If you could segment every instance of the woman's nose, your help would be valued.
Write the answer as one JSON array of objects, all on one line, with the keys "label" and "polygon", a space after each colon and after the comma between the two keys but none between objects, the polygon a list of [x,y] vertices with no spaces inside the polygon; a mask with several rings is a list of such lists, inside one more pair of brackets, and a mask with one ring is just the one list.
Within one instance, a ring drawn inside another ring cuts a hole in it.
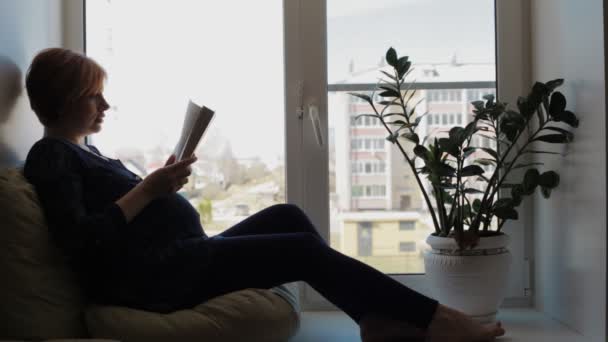
[{"label": "woman's nose", "polygon": [[101,97],[101,102],[100,100],[99,105],[100,109],[104,111],[110,108],[109,104],[107,102],[104,97]]}]

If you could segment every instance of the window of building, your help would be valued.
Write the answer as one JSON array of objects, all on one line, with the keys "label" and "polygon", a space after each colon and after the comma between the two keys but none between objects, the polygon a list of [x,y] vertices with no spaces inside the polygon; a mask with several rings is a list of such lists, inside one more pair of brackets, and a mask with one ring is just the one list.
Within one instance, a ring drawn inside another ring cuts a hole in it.
[{"label": "window of building", "polygon": [[402,210],[406,210],[410,209],[411,205],[411,196],[407,195],[401,195],[400,198],[400,209]]},{"label": "window of building", "polygon": [[399,229],[400,231],[404,231],[415,230],[415,221],[399,221]]},{"label": "window of building", "polygon": [[399,251],[402,252],[415,252],[416,250],[416,243],[412,241],[406,241],[404,242],[400,242],[399,245]]}]

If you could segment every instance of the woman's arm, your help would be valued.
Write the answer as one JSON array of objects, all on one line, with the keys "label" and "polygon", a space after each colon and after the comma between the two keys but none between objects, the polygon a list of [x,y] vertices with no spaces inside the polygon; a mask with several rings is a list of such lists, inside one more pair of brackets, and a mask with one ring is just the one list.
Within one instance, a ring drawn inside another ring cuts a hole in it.
[{"label": "woman's arm", "polygon": [[84,205],[84,196],[83,175],[86,171],[75,151],[61,143],[47,141],[35,145],[28,155],[24,169],[25,176],[34,186],[47,220],[50,232],[59,245],[70,254],[78,255],[85,249],[93,245],[104,244],[111,245],[120,241],[128,227],[128,223],[153,199],[176,191],[186,183],[191,170],[189,165],[197,159],[193,157],[174,164],[171,157],[166,166],[155,171],[149,175],[134,188],[118,200],[95,212],[89,212]]},{"label": "woman's arm", "polygon": [[175,163],[175,157],[172,155],[166,162],[164,167],[157,170],[150,174],[134,188],[118,200],[116,203],[122,210],[127,222],[131,221],[149,202],[158,197],[173,193],[180,189],[188,181],[187,177],[191,174],[191,169],[190,165],[198,159],[194,156]]},{"label": "woman's arm", "polygon": [[28,155],[24,169],[25,176],[34,187],[40,204],[44,212],[51,235],[56,242],[64,251],[73,256],[80,255],[92,246],[102,244],[112,244],[120,239],[127,226],[127,221],[121,207],[112,202],[103,208],[95,212],[89,212],[84,206],[84,189],[83,174],[85,170],[76,152],[61,143],[47,141],[35,144]]}]

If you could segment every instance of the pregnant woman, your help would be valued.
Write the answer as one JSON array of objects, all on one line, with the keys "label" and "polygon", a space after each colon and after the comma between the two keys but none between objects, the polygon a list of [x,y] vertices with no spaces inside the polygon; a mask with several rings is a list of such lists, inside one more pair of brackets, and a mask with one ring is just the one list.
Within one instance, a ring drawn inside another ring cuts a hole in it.
[{"label": "pregnant woman", "polygon": [[195,156],[179,161],[170,155],[165,165],[142,179],[127,169],[119,160],[106,157],[93,145],[85,144],[84,138],[101,130],[108,104],[102,95],[106,73],[95,61],[81,54],[64,49],[52,48],[41,51],[34,59],[27,73],[26,86],[32,109],[45,129],[44,137],[35,143],[27,156],[24,172],[37,191],[54,241],[67,256],[89,298],[96,303],[118,305],[158,312],[169,312],[194,306],[216,296],[247,288],[269,288],[288,282],[305,281],[359,324],[364,341],[391,341],[413,335],[427,341],[485,341],[504,334],[500,323],[484,325],[475,323],[465,315],[410,289],[375,269],[328,246],[304,212],[296,206],[288,204],[274,205],[258,212],[218,235],[209,237],[204,231],[197,211],[177,192],[187,181]]}]

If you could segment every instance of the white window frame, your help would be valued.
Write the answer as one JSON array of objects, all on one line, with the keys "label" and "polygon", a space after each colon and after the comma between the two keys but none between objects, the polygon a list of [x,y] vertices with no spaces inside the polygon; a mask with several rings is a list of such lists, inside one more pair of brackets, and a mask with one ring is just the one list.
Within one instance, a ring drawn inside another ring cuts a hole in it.
[{"label": "white window frame", "polygon": [[[320,132],[323,138],[328,138],[327,103],[328,89],[327,76],[326,0],[283,0],[284,10],[285,106],[285,134],[286,138],[285,155],[286,191],[287,202],[297,204],[305,210],[323,238],[329,242],[329,164],[327,143],[320,145],[306,110],[310,104],[318,107],[321,127]],[[512,104],[528,87],[530,81],[527,77],[529,67],[529,23],[525,14],[525,0],[495,0],[496,8],[497,86],[501,100]],[[520,219],[505,227],[511,238],[510,251],[513,257],[509,285],[503,307],[530,306],[532,302],[529,290],[530,269],[528,261],[532,254],[532,213],[530,207],[520,208]],[[67,2],[62,11],[67,14],[64,26],[65,46],[74,50],[85,51],[84,2],[80,0]],[[300,297],[303,310],[337,310],[337,308],[304,282],[300,282]],[[421,293],[429,295],[426,277],[422,274],[392,275],[396,280]],[[298,109],[304,108],[304,116]]]},{"label": "white window frame", "polygon": [[[284,0],[286,19],[286,39],[295,38],[301,43],[286,44],[287,64],[290,56],[297,53],[299,75],[307,87],[305,99],[319,104],[323,134],[327,135],[327,75],[326,0]],[[529,35],[523,0],[495,0],[496,10],[496,35],[497,87],[503,102],[516,103],[517,96],[522,95],[527,87],[526,71],[529,66],[527,41],[525,37]],[[325,239],[329,236],[328,156],[327,145],[321,147],[317,145],[310,120],[303,120],[301,133],[302,143],[302,158],[298,161],[295,156],[288,157],[292,166],[300,165],[303,184],[293,185],[307,191],[298,193],[304,197],[296,198],[288,191],[288,201],[296,203],[301,203]],[[513,256],[510,281],[503,306],[531,306],[531,299],[528,293],[529,267],[527,267],[527,258],[531,252],[523,247],[531,240],[525,238],[525,232],[531,232],[531,211],[523,207],[520,211],[520,219],[513,224],[513,229],[507,229],[511,238],[510,250]],[[303,310],[338,310],[335,306],[326,300],[308,285],[302,284],[301,298]],[[430,295],[426,278],[422,273],[408,275],[391,275],[394,279],[419,292]],[[290,75],[286,75],[289,91]],[[288,166],[287,173],[292,170]],[[288,177],[295,182],[294,178]]]}]

